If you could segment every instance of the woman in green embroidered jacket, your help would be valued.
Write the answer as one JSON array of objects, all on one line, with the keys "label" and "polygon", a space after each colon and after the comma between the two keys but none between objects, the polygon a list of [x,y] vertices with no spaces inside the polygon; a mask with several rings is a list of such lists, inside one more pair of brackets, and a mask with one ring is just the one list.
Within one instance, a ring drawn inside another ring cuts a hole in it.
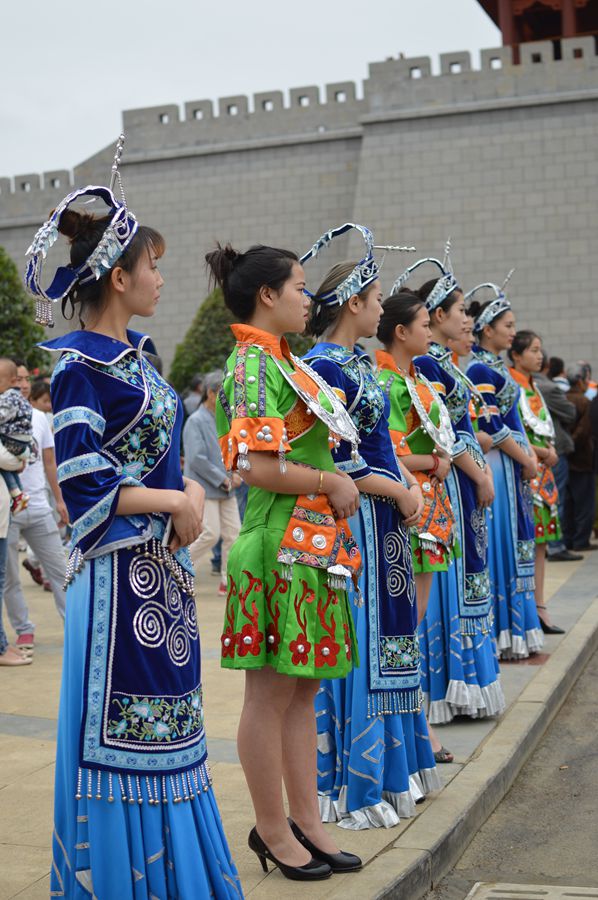
[{"label": "woman in green embroidered jacket", "polygon": [[[285,876],[298,880],[327,878],[333,871],[353,871],[362,865],[358,857],[340,852],[320,823],[316,783],[316,726],[313,702],[321,678],[339,677],[350,672],[357,653],[345,581],[359,565],[359,552],[343,519],[357,509],[358,493],[351,480],[335,470],[329,445],[342,437],[357,441],[352,424],[336,397],[299,361],[292,357],[283,333],[304,331],[308,308],[303,270],[294,253],[258,245],[240,254],[227,245],[205,256],[214,278],[222,288],[225,302],[242,324],[231,326],[238,342],[227,364],[217,409],[217,427],[227,470],[238,470],[250,488],[242,529],[229,554],[227,598],[222,643],[222,667],[245,669],[245,698],[238,734],[238,750],[256,813],[256,825],[248,841],[266,869],[266,858],[276,863]],[[287,821],[282,794],[284,780],[292,822]]]},{"label": "woman in green embroidered jacket", "polygon": [[563,634],[564,630],[550,622],[544,595],[545,569],[547,544],[561,539],[561,531],[558,510],[559,494],[551,468],[559,461],[554,446],[555,432],[550,413],[540,391],[536,387],[533,376],[541,370],[543,357],[541,338],[532,331],[523,330],[516,333],[508,355],[513,364],[509,373],[520,386],[519,413],[532,449],[537,459],[538,474],[531,481],[533,504],[535,539],[535,600],[542,629],[547,634]]}]

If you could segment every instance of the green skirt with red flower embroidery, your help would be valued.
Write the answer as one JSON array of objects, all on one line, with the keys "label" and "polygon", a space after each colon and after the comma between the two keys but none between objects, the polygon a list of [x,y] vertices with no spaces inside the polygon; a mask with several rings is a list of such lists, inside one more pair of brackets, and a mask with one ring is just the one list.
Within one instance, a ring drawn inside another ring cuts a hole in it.
[{"label": "green skirt with red flower embroidery", "polygon": [[226,612],[221,642],[221,664],[223,668],[258,669],[269,666],[284,674],[318,679],[344,677],[358,662],[357,646],[352,615],[346,591],[332,588],[327,584],[327,571],[295,563],[291,582],[283,577],[283,567],[277,561],[278,552],[297,497],[276,495],[251,487],[242,529],[228,556]]},{"label": "green skirt with red flower embroidery", "polygon": [[545,504],[534,503],[534,518],[535,542],[539,544],[553,542],[561,539],[561,531],[558,513],[554,512]]}]

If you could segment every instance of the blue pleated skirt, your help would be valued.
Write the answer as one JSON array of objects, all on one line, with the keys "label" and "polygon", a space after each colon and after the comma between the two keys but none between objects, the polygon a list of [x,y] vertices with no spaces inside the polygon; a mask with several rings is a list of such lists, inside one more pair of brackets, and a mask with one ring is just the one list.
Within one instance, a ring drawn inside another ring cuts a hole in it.
[{"label": "blue pleated skirt", "polygon": [[426,614],[419,627],[422,674],[422,687],[427,703],[430,724],[447,724],[456,714],[475,718],[499,715],[504,709],[505,704],[500,678],[496,642],[492,633],[484,633],[479,626],[472,635],[461,635],[459,626],[458,583],[456,566],[452,564],[446,572],[435,573],[430,593]]},{"label": "blue pleated skirt", "polygon": [[494,590],[495,633],[499,652],[505,658],[524,658],[540,650],[543,644],[543,636],[535,604],[535,598],[533,589],[517,590],[517,570],[514,547],[518,536],[512,534],[510,506],[517,503],[517,498],[511,496],[504,468],[503,455],[499,450],[492,450],[488,455],[494,478],[495,497],[492,507],[492,519],[489,530],[489,567]]},{"label": "blue pleated skirt", "polygon": [[[361,663],[346,678],[325,681],[315,699],[318,739],[318,789],[322,819],[338,823],[340,827],[357,830],[373,827],[393,827],[403,818],[413,815],[416,802],[429,792],[440,787],[424,712],[368,715],[367,624],[367,601],[359,606],[352,590],[350,596]],[[350,527],[360,547],[365,545],[360,517],[358,513],[350,521]],[[360,582],[361,595],[368,598],[368,573],[364,555],[364,567]]]},{"label": "blue pleated skirt", "polygon": [[[89,565],[85,567],[68,588],[55,781],[55,800],[51,889],[54,895],[76,900],[93,897],[99,900],[146,900],[174,898],[178,900],[202,900],[214,897],[229,900],[243,896],[239,879],[227,845],[212,788],[192,790],[193,782],[174,778],[166,778],[160,792],[167,803],[156,801],[155,793],[144,778],[114,776],[115,785],[122,783],[127,800],[121,800],[121,789],[116,790],[111,803],[106,785],[108,773],[91,773],[78,783],[79,749],[90,598]],[[188,799],[182,800],[183,789]]]}]

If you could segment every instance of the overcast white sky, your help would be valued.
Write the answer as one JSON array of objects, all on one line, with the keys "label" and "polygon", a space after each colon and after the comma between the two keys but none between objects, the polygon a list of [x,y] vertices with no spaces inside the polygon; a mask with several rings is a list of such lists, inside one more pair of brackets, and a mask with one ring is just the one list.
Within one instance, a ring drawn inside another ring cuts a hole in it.
[{"label": "overcast white sky", "polygon": [[114,140],[120,129],[122,109],[240,94],[346,80],[362,81],[367,75],[367,64],[396,54],[437,56],[442,52],[469,49],[477,66],[479,48],[499,46],[500,34],[475,0],[250,0],[49,0],[9,0],[2,4],[2,47],[0,51],[0,175],[9,176],[72,167]]}]

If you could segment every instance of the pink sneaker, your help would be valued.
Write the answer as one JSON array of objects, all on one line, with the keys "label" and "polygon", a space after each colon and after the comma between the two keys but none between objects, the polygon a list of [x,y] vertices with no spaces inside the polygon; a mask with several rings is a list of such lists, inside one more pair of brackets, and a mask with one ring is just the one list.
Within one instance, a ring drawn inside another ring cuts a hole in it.
[{"label": "pink sneaker", "polygon": [[221,596],[226,596],[227,594],[227,586],[225,582],[220,582],[218,589],[218,595]]},{"label": "pink sneaker", "polygon": [[34,650],[34,633],[27,633],[25,634],[20,634],[17,639],[16,644],[17,647],[22,650]]}]

